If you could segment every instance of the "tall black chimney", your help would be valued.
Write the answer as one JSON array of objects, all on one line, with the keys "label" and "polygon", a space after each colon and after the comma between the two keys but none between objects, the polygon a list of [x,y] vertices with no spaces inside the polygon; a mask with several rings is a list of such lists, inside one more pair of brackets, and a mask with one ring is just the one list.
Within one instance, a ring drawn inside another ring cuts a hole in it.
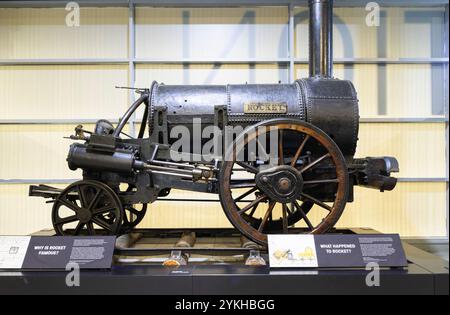
[{"label": "tall black chimney", "polygon": [[309,28],[309,71],[310,77],[333,77],[333,4],[333,0],[309,0],[310,21]]}]

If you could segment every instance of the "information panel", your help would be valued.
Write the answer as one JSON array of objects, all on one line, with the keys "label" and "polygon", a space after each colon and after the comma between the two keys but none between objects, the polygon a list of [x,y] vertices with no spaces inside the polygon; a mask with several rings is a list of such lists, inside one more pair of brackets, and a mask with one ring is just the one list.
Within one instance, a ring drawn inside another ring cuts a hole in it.
[{"label": "information panel", "polygon": [[337,235],[330,234],[326,235],[268,235],[270,266],[276,268],[294,267],[301,268],[315,268],[319,267],[330,268],[345,268],[364,267],[371,263],[375,263],[382,267],[407,267],[407,262],[404,250],[399,235]]},{"label": "information panel", "polygon": [[107,269],[111,268],[112,260],[115,244],[115,236],[96,236],[82,237],[56,236],[52,237],[44,236],[0,236],[0,269],[16,269],[20,270],[35,269],[65,269],[68,264],[73,263],[77,263],[80,269]]}]

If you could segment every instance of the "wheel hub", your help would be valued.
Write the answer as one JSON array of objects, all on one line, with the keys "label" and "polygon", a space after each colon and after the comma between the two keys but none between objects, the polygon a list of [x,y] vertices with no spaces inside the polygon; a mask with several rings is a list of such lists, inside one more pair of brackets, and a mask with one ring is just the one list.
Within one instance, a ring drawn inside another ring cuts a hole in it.
[{"label": "wheel hub", "polygon": [[81,223],[86,223],[90,222],[92,218],[92,214],[91,211],[88,210],[90,209],[82,208],[78,210],[77,216]]},{"label": "wheel hub", "polygon": [[279,166],[258,173],[256,176],[256,183],[259,188],[272,199],[281,203],[288,203],[294,201],[299,197],[303,187],[303,179],[299,171],[290,166]]}]

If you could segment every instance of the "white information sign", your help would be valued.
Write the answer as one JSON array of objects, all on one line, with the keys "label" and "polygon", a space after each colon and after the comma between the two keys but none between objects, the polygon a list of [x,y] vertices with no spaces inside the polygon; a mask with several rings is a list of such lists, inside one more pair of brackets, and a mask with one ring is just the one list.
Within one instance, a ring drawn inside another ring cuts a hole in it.
[{"label": "white information sign", "polygon": [[268,235],[269,261],[272,268],[294,267],[307,268],[313,268],[318,267],[318,260],[316,250],[314,235]]}]

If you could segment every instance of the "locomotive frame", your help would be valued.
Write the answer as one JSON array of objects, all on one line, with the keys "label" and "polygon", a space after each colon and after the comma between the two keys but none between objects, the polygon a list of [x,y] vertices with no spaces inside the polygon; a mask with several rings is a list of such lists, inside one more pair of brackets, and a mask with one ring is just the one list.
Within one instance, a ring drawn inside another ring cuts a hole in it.
[{"label": "locomotive frame", "polygon": [[[98,120],[93,133],[78,125],[71,139],[85,142],[72,144],[67,159],[70,169],[83,169],[83,180],[73,183],[63,190],[43,185],[30,186],[30,196],[53,198],[52,220],[56,233],[62,235],[106,233],[117,234],[129,232],[141,222],[145,215],[149,204],[169,194],[171,189],[218,194],[225,214],[234,227],[251,240],[263,245],[267,244],[267,235],[271,233],[290,233],[294,225],[304,221],[303,233],[325,233],[337,223],[347,203],[353,201],[353,186],[358,185],[383,190],[392,190],[397,182],[389,173],[398,171],[398,161],[392,157],[386,157],[355,159],[359,120],[357,94],[351,82],[333,79],[332,72],[332,0],[310,0],[310,77],[290,84],[266,85],[190,86],[167,86],[154,82],[149,89],[136,90],[141,96],[126,112],[117,127],[105,120]],[[175,142],[170,135],[178,125],[189,131],[196,129],[204,130],[204,126],[197,126],[196,117],[219,132],[219,137],[212,140],[222,152],[206,159],[192,150],[178,152],[173,149]],[[142,123],[137,138],[122,138],[124,127],[141,104],[145,106]],[[226,128],[239,126],[246,127],[234,138]],[[308,216],[315,205],[321,212],[313,222]],[[179,155],[188,157],[181,162],[172,158]],[[145,137],[147,127],[150,135]]]}]

